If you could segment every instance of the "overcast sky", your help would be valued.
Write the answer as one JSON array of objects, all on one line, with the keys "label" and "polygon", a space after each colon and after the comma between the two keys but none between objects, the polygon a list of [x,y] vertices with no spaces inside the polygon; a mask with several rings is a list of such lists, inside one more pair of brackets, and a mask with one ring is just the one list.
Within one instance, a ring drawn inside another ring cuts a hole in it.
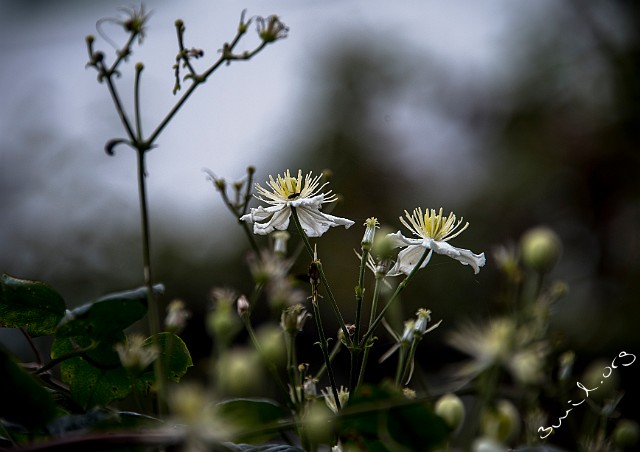
[{"label": "overcast sky", "polygon": [[[290,28],[289,37],[268,47],[253,60],[221,68],[192,98],[161,136],[148,159],[151,215],[168,215],[188,233],[202,227],[194,218],[211,220],[213,211],[223,208],[201,171],[205,167],[230,180],[243,174],[245,168],[278,158],[284,171],[289,165],[281,151],[296,134],[296,126],[314,106],[307,101],[322,88],[322,78],[316,76],[321,59],[330,57],[332,50],[352,41],[378,43],[386,41],[402,44],[419,58],[422,53],[437,57],[442,65],[450,65],[456,77],[499,78],[509,69],[507,56],[513,52],[512,43],[531,24],[553,12],[553,2],[471,1],[319,1],[289,0],[275,2],[235,1],[147,2],[145,7],[153,11],[143,47],[136,49],[129,65],[122,66],[121,93],[127,99],[135,61],[145,62],[142,84],[143,129],[149,133],[177,99],[171,94],[176,46],[174,20],[181,17],[187,26],[186,46],[203,48],[210,62],[223,42],[232,39],[243,7],[250,16],[277,13]],[[0,222],[0,246],[20,244],[24,252],[10,262],[26,264],[46,243],[93,224],[98,216],[106,226],[128,222],[137,227],[137,196],[133,151],[120,147],[115,157],[108,157],[102,149],[107,140],[123,135],[105,86],[97,84],[95,70],[85,68],[87,57],[84,36],[95,33],[97,19],[120,16],[121,0],[96,2],[8,2],[0,1],[0,45],[2,101],[0,105],[0,160],[5,214]],[[403,158],[407,159],[407,177],[420,169],[423,138],[417,129],[439,128],[438,141],[431,149],[465,149],[465,137],[440,119],[421,112],[420,123],[401,106],[382,106],[380,112],[408,141]],[[97,35],[96,46],[112,58],[113,50]],[[453,152],[443,167],[455,165],[460,155]],[[105,32],[116,37],[116,29],[104,24]],[[255,44],[253,33],[246,40],[248,48]]]}]

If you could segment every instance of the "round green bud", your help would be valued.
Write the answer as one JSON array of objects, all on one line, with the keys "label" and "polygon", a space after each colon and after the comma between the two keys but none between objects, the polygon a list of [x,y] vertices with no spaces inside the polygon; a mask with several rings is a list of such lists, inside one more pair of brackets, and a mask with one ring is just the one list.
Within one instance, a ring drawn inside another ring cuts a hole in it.
[{"label": "round green bud", "polygon": [[[580,382],[586,389],[594,389],[594,391],[588,393],[589,398],[601,402],[614,395],[619,385],[619,376],[617,372],[621,369],[615,369],[611,367],[611,362],[599,359],[590,364],[585,370]],[[585,395],[584,390],[582,390],[580,395]]]},{"label": "round green bud", "polygon": [[523,263],[531,269],[541,272],[547,272],[551,270],[558,261],[562,251],[562,244],[560,239],[556,233],[548,227],[541,226],[529,230],[521,237],[521,252]]},{"label": "round green bud", "polygon": [[263,381],[262,368],[259,358],[255,352],[251,350],[236,348],[222,354],[218,361],[215,369],[217,377],[218,386],[223,393],[234,396],[247,396],[256,393]]},{"label": "round green bud", "polygon": [[449,393],[442,396],[435,404],[435,413],[442,418],[443,418],[452,431],[457,430],[463,423],[465,415],[465,408],[460,398],[456,395],[452,393]]},{"label": "round green bud", "polygon": [[332,439],[332,426],[333,414],[323,401],[321,399],[315,401],[308,409],[303,419],[303,426],[309,439],[315,443],[321,444],[324,443],[329,443]]},{"label": "round green bud", "polygon": [[520,416],[515,406],[508,400],[503,399],[496,402],[495,408],[484,411],[481,417],[481,430],[484,436],[497,440],[499,442],[506,442],[519,432],[520,422]]},{"label": "round green bud", "polygon": [[622,419],[617,424],[612,434],[613,444],[621,448],[629,448],[637,444],[640,438],[640,428],[636,422],[628,419]]},{"label": "round green bud", "polygon": [[260,345],[264,360],[269,363],[280,364],[285,361],[285,346],[283,340],[283,333],[281,329],[274,325],[265,325],[258,330],[257,334],[257,338]]}]

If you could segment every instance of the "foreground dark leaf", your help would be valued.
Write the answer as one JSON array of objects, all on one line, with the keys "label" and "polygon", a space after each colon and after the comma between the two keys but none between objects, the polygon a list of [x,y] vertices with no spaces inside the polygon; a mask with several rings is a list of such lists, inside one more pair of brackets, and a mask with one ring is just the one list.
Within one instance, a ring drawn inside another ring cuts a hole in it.
[{"label": "foreground dark leaf", "polygon": [[57,325],[64,315],[66,307],[63,298],[53,289],[43,282],[16,278],[3,274],[0,278],[0,327],[19,328],[25,328],[29,335],[34,337],[53,334]]},{"label": "foreground dark leaf", "polygon": [[20,367],[4,348],[0,347],[0,418],[31,428],[42,427],[56,415],[56,406],[50,393],[30,374]]}]

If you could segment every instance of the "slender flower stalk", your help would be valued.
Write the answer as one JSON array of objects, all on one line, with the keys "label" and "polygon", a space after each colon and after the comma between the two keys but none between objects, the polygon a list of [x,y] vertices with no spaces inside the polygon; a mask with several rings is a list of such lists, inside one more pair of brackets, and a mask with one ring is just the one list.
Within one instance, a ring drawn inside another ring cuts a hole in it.
[{"label": "slender flower stalk", "polygon": [[[322,265],[318,264],[318,268],[320,280],[325,288],[328,298],[341,328],[345,336],[348,345],[352,345],[352,340],[345,322],[341,314],[334,296],[323,270]],[[316,254],[312,248],[299,220],[297,212],[294,206],[291,210],[293,220],[296,227],[310,256],[314,261],[317,260]]]}]

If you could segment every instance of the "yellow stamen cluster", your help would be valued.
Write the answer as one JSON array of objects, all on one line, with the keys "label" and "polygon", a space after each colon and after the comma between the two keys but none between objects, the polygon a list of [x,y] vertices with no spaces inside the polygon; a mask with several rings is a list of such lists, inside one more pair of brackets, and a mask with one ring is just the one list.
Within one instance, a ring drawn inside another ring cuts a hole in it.
[{"label": "yellow stamen cluster", "polygon": [[452,213],[447,216],[443,216],[443,210],[441,207],[438,213],[433,209],[427,210],[424,214],[421,208],[416,208],[411,215],[405,210],[407,221],[402,217],[399,218],[403,225],[420,237],[427,238],[437,241],[447,241],[457,236],[465,230],[469,224],[468,222],[459,228],[463,221],[463,217],[456,222],[456,216]]},{"label": "yellow stamen cluster", "polygon": [[[292,177],[288,169],[283,175],[277,175],[276,180],[270,175],[268,183],[271,191],[263,187],[256,183],[255,185],[256,191],[260,194],[255,196],[264,202],[272,204],[277,204],[290,201],[301,198],[308,198],[317,195],[327,184],[327,182],[321,185],[320,180],[322,176],[313,177],[311,172],[307,174],[303,178],[301,169],[298,172],[297,177]],[[331,191],[325,194],[324,202],[330,202],[335,200],[335,195],[330,195]]]}]

